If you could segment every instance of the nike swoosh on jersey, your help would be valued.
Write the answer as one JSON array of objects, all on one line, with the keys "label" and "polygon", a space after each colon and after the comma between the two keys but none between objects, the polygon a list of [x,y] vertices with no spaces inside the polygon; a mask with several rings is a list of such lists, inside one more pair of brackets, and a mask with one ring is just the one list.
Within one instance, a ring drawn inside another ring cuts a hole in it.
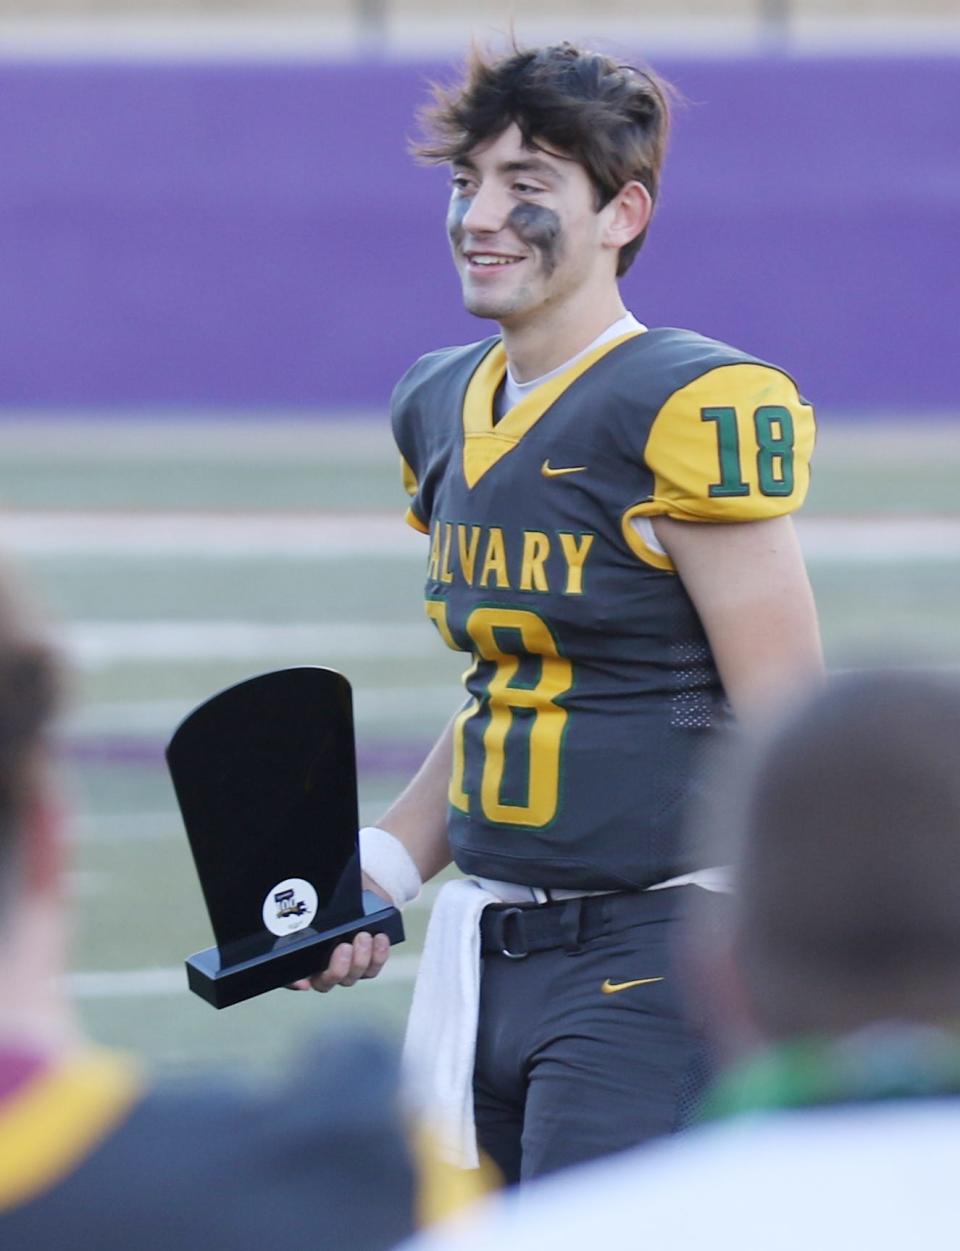
[{"label": "nike swoosh on jersey", "polygon": [[588,466],[559,467],[555,468],[550,466],[548,459],[543,462],[541,469],[542,476],[550,477],[563,475],[585,471]]},{"label": "nike swoosh on jersey", "polygon": [[615,983],[608,978],[602,983],[601,988],[602,993],[607,994],[613,994],[626,989],[638,986],[645,985],[662,981],[664,978],[660,976]]}]

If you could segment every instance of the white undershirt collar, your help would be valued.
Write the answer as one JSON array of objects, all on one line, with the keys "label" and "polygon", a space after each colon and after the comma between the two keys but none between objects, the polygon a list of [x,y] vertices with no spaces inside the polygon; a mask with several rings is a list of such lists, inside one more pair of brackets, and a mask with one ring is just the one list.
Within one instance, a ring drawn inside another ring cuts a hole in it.
[{"label": "white undershirt collar", "polygon": [[554,369],[535,379],[522,383],[515,380],[508,365],[503,387],[497,398],[497,417],[501,417],[527,395],[541,385],[562,373],[588,353],[608,342],[632,331],[644,331],[648,329],[629,312],[609,326],[582,350]]},{"label": "white undershirt collar", "polygon": [[[596,348],[631,331],[646,331],[646,327],[629,312],[608,327],[587,346],[568,360],[542,376],[524,383],[517,382],[513,377],[508,366],[503,386],[499,390],[495,400],[495,414],[498,421],[528,394],[541,385],[562,373],[582,357]],[[655,533],[651,519],[647,517],[634,517],[631,521],[633,528],[640,534],[647,546],[660,555],[667,554]]]}]

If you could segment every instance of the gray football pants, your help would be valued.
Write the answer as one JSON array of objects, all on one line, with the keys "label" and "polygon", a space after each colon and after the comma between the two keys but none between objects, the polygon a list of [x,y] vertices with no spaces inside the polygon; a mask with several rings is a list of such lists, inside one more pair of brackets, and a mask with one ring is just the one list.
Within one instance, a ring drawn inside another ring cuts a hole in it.
[{"label": "gray football pants", "polygon": [[[727,901],[690,886],[628,896],[600,896],[548,906],[569,911],[583,907],[585,924],[575,925],[564,944],[517,959],[491,951],[484,952],[474,1092],[479,1144],[512,1184],[679,1130],[694,1113],[710,1069],[701,1030],[685,1004],[676,970],[675,939],[691,901],[714,910]],[[625,917],[624,902],[637,906]]]}]

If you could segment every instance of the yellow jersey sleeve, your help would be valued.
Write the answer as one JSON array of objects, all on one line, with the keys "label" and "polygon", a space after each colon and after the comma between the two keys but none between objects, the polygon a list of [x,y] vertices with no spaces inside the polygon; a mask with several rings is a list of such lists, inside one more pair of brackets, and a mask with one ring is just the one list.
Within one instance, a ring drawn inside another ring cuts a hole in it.
[{"label": "yellow jersey sleeve", "polygon": [[[401,454],[401,470],[404,489],[409,498],[414,501],[419,489],[418,481],[413,469]],[[405,512],[405,519],[408,525],[421,533],[429,533],[429,527],[415,510],[412,502]]]},{"label": "yellow jersey sleeve", "polygon": [[793,379],[771,366],[753,363],[736,363],[712,369],[672,394],[653,421],[643,456],[654,478],[653,495],[630,510],[632,515],[647,516],[664,515],[683,520],[710,522],[744,522],[780,516],[799,508],[807,494],[815,432],[813,409],[800,398]]},{"label": "yellow jersey sleeve", "polygon": [[461,1169],[446,1160],[439,1144],[440,1140],[428,1127],[419,1126],[414,1134],[413,1143],[416,1168],[418,1177],[417,1222],[420,1227],[432,1225],[458,1217],[480,1200],[486,1199],[502,1188],[503,1178],[489,1157],[481,1154],[479,1167],[475,1169]]}]

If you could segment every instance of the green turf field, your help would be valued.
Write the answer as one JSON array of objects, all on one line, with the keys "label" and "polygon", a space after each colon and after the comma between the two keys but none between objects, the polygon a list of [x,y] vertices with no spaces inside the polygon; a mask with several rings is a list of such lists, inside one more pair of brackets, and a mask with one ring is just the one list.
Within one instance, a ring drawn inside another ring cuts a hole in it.
[{"label": "green turf field", "polygon": [[[6,422],[0,425],[0,501],[8,554],[45,603],[76,666],[76,697],[63,733],[67,784],[76,808],[70,882],[76,923],[71,982],[89,1030],[103,1042],[136,1048],[163,1069],[190,1067],[202,1059],[280,1067],[298,1040],[360,1017],[400,1030],[427,911],[419,904],[406,917],[411,936],[382,980],[323,997],[280,992],[219,1014],[183,989],[182,958],[211,939],[161,755],[162,745],[182,715],[214,690],[259,671],[299,663],[322,663],[344,670],[354,682],[361,763],[361,816],[373,821],[457,704],[462,660],[442,647],[421,614],[422,541],[399,521],[404,506],[386,424],[372,417],[351,422],[268,421],[235,422]],[[812,494],[801,529],[820,606],[828,661],[837,668],[871,661],[960,665],[960,438],[955,425],[912,427],[886,420],[822,433]]]}]

